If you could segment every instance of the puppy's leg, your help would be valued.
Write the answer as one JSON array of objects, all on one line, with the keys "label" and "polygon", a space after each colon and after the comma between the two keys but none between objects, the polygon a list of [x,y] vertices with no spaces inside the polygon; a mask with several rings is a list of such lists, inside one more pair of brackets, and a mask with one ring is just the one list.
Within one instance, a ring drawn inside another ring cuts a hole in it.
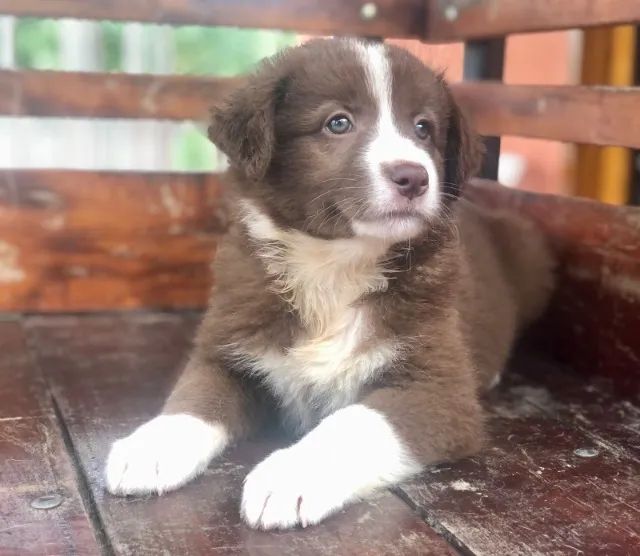
[{"label": "puppy's leg", "polygon": [[246,409],[246,400],[236,380],[221,368],[194,357],[187,365],[167,401],[161,415],[142,425],[129,436],[114,442],[109,455],[105,473],[107,489],[112,493],[120,495],[152,493],[161,493],[178,488],[202,472],[213,458],[221,453],[230,442],[246,433],[249,425]]},{"label": "puppy's leg", "polygon": [[379,389],[363,399],[362,403],[345,407],[330,415],[297,443],[288,448],[275,452],[258,465],[246,478],[242,502],[242,515],[250,526],[267,529],[315,524],[352,501],[376,489],[397,483],[416,473],[425,465],[470,454],[479,449],[483,434],[482,415],[474,389],[461,382],[462,392],[456,385],[441,379],[429,383],[411,382],[391,388]]}]

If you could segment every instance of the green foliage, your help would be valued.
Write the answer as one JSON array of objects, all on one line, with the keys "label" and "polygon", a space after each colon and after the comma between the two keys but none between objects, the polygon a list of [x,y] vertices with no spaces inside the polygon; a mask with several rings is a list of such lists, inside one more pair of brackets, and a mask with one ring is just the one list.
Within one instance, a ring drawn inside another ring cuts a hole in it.
[{"label": "green foliage", "polygon": [[31,69],[53,70],[60,69],[58,23],[51,20],[18,19],[15,26],[15,52],[16,66]]},{"label": "green foliage", "polygon": [[[286,32],[216,27],[166,27],[163,33],[158,34],[159,26],[144,25],[144,71],[155,70],[153,59],[159,36],[173,53],[174,71],[181,74],[204,74],[220,76],[233,76],[250,71],[257,62],[296,42],[296,34]],[[64,62],[60,55],[60,23],[54,20],[17,19],[15,29],[15,41],[16,63],[18,67],[31,69],[64,70]],[[173,169],[189,171],[206,171],[216,169],[219,164],[219,155],[201,130],[190,124],[185,124],[173,137],[171,149],[171,165]],[[114,22],[101,22],[100,26],[103,48],[102,57],[105,71],[122,71],[124,51],[123,45],[124,23]]]},{"label": "green foliage", "polygon": [[296,42],[296,34],[276,31],[241,29],[221,27],[208,28],[202,27],[182,27],[175,30],[176,72],[181,73],[210,74],[220,76],[232,76],[250,71],[254,65],[264,57],[272,55],[283,48]]},{"label": "green foliage", "polygon": [[121,71],[123,66],[122,61],[122,46],[123,24],[112,22],[101,22],[101,28],[103,45],[103,55],[104,69],[107,71]]},{"label": "green foliage", "polygon": [[202,131],[192,124],[185,124],[174,137],[171,146],[171,167],[176,170],[185,171],[211,171],[216,169],[217,165],[216,149],[211,143]]}]

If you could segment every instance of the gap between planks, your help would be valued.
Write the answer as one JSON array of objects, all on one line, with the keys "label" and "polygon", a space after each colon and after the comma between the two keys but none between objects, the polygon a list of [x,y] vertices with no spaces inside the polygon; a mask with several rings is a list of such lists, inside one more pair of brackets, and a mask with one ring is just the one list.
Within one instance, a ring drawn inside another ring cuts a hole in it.
[{"label": "gap between planks", "polygon": [[20,318],[19,323],[24,333],[28,357],[34,369],[40,376],[43,382],[55,415],[55,421],[58,427],[64,446],[72,465],[75,477],[76,486],[86,513],[90,521],[97,544],[104,556],[115,556],[115,551],[108,536],[89,486],[88,479],[80,463],[79,456],[74,446],[65,420],[53,391],[47,375],[41,367],[37,353],[37,348],[33,334],[24,324],[24,319]]}]

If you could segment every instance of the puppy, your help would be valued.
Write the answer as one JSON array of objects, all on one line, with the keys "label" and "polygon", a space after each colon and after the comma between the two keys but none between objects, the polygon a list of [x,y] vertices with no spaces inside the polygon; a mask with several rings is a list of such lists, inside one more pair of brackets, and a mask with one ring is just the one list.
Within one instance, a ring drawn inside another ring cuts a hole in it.
[{"label": "puppy", "polygon": [[479,165],[480,149],[443,79],[401,48],[353,40],[317,40],[283,52],[265,63],[213,116],[208,135],[229,158],[228,197],[233,223],[215,258],[216,285],[189,360],[160,415],[113,445],[106,468],[106,488],[115,495],[162,493],[179,487],[199,474],[231,444],[249,436],[274,415],[299,438],[291,447],[274,452],[247,475],[240,511],[248,525],[266,529],[313,525],[355,499],[414,475],[427,465],[477,453],[484,440],[483,415],[478,399],[482,389],[497,381],[518,331],[543,310],[551,288],[551,259],[538,232],[519,220],[485,213],[458,199],[464,185]]}]

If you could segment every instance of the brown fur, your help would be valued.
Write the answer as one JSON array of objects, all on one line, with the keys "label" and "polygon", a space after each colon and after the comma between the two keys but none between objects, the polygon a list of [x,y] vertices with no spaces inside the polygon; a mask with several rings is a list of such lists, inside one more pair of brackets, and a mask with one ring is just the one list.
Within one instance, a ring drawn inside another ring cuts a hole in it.
[{"label": "brown fur", "polygon": [[[262,66],[250,81],[213,115],[209,136],[229,156],[228,193],[234,222],[218,253],[214,269],[217,282],[188,367],[166,405],[165,412],[185,412],[227,425],[235,439],[247,435],[264,417],[262,406],[281,416],[297,432],[306,431],[334,409],[335,388],[319,394],[300,379],[295,400],[276,397],[268,375],[256,376],[253,357],[270,350],[283,355],[313,330],[278,284],[278,277],[265,266],[264,245],[254,241],[242,219],[241,199],[248,200],[283,230],[292,230],[329,241],[351,239],[350,220],[358,210],[367,212],[365,171],[354,162],[370,134],[364,132],[337,143],[320,132],[327,114],[340,105],[359,111],[359,122],[372,124],[372,101],[366,87],[363,69],[346,53],[345,41],[316,41],[287,52]],[[394,80],[406,85],[394,92],[394,107],[400,111],[418,109],[431,118],[432,136],[420,145],[432,156],[443,179],[444,198],[440,212],[421,237],[392,245],[378,260],[354,262],[364,274],[379,264],[388,280],[385,286],[364,292],[348,304],[365,310],[374,332],[357,348],[364,351],[391,341],[396,346],[394,360],[360,386],[355,400],[383,412],[422,464],[473,454],[481,445],[484,433],[479,394],[503,368],[517,333],[543,310],[551,287],[551,262],[541,237],[527,224],[506,216],[492,214],[457,201],[465,182],[478,168],[480,153],[477,137],[471,132],[444,81],[403,50],[389,47]],[[293,423],[286,409],[293,403],[304,403],[313,408],[311,420]]]}]

